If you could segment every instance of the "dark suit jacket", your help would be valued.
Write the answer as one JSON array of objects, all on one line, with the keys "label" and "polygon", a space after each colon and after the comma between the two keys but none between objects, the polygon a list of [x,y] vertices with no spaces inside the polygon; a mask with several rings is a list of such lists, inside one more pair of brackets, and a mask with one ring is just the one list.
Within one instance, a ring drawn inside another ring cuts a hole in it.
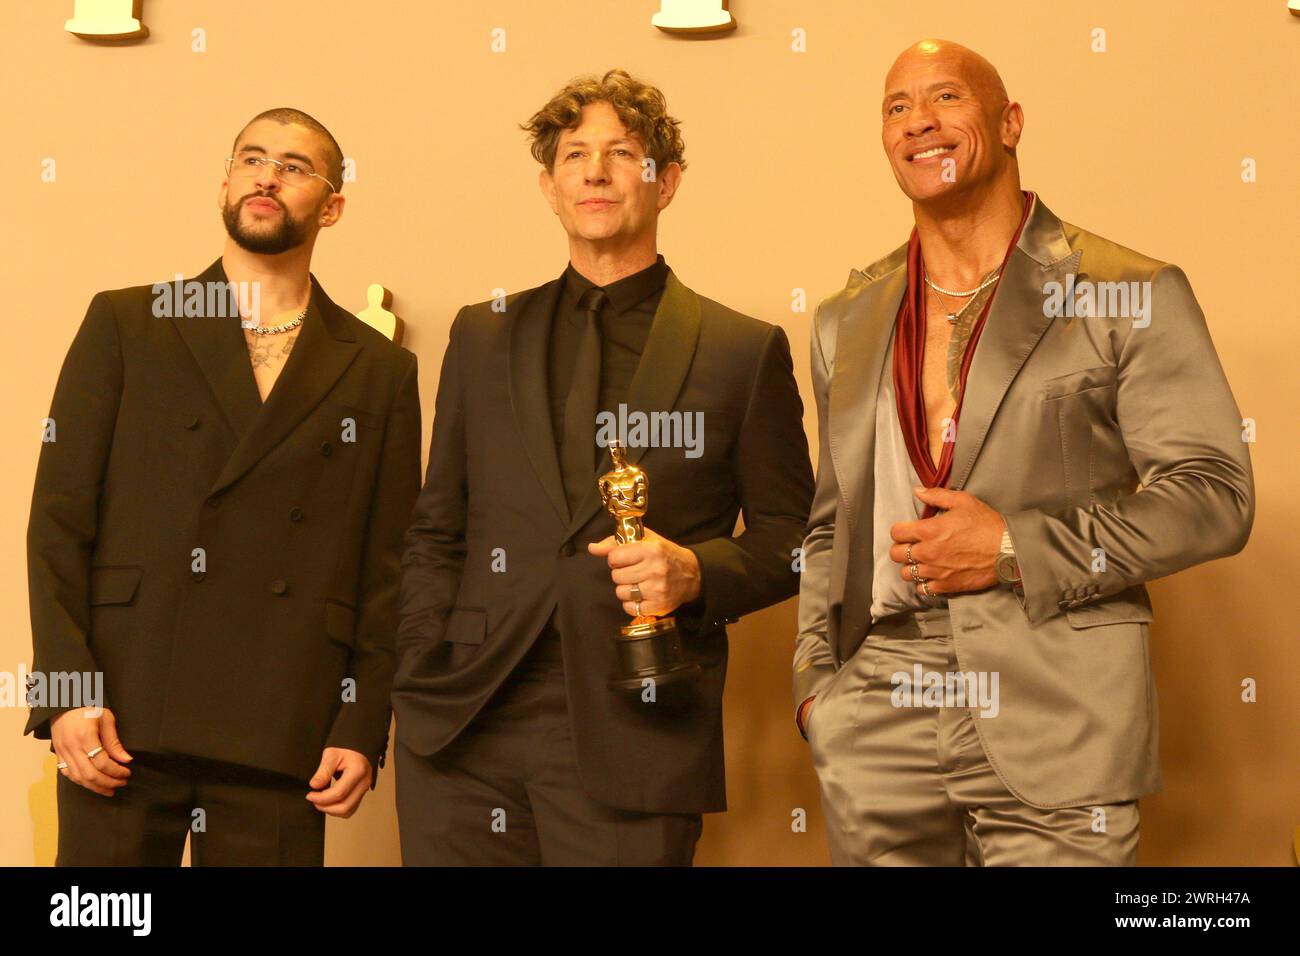
[{"label": "dark suit jacket", "polygon": [[[96,294],[59,375],[51,412],[58,439],[42,446],[28,532],[30,598],[36,671],[103,671],[105,696],[127,750],[177,752],[310,778],[326,745],[358,750],[379,765],[387,740],[402,535],[419,485],[420,411],[415,357],[331,302],[313,276],[310,306],[297,341],[264,407],[260,401],[238,317],[155,318],[150,285]],[[37,707],[26,730],[48,739],[49,719],[65,707]],[[196,281],[227,281],[219,259]],[[355,679],[355,702],[344,702],[344,678]]]},{"label": "dark suit jacket", "polygon": [[[702,569],[703,595],[699,611],[677,613],[685,645],[702,663],[703,675],[689,688],[660,687],[655,704],[614,691],[605,684],[614,671],[615,635],[630,619],[616,598],[605,559],[588,554],[586,544],[613,534],[614,521],[601,507],[595,477],[610,467],[607,451],[577,515],[568,514],[547,401],[547,340],[561,280],[507,298],[504,313],[485,303],[463,308],[454,321],[441,372],[427,476],[406,538],[394,702],[399,740],[418,754],[435,754],[459,734],[527,651],[554,611],[561,634],[569,705],[582,784],[594,798],[610,806],[646,812],[707,812],[725,809],[721,704],[727,653],[726,623],[795,594],[799,583],[793,564],[811,503],[812,474],[788,342],[781,328],[740,315],[687,289],[670,273],[627,403],[630,410],[703,412],[704,454],[688,459],[681,448],[631,448],[628,461],[643,467],[650,481],[645,526],[696,551]],[[504,551],[505,572],[494,571],[494,548]],[[738,513],[744,513],[745,531],[733,538]]]}]

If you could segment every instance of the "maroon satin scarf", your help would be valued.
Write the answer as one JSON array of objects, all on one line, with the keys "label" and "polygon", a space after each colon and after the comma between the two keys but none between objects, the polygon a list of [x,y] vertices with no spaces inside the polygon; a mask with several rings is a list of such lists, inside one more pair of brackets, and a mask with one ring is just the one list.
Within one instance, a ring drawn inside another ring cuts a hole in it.
[{"label": "maroon satin scarf", "polygon": [[[899,420],[910,459],[922,484],[927,488],[946,487],[950,477],[955,442],[945,441],[937,467],[930,454],[922,382],[926,335],[926,314],[922,252],[918,233],[914,226],[909,240],[907,262],[907,288],[897,316],[892,369]],[[958,425],[969,370],[977,344],[1007,265],[1026,222],[1032,205],[1033,193],[1024,191],[1025,201],[1021,222],[1010,242],[1001,267],[1002,272],[974,325],[961,364],[958,396],[952,416],[954,432]],[[923,513],[924,519],[933,516],[938,510],[928,504]]]}]

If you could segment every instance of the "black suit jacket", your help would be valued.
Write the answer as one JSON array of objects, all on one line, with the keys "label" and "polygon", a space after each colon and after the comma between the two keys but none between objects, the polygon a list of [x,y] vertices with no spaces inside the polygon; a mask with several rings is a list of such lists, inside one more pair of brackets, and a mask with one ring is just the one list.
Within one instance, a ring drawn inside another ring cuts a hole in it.
[{"label": "black suit jacket", "polygon": [[[519,662],[555,610],[562,639],[569,708],[583,785],[594,798],[610,806],[648,812],[707,812],[725,809],[721,705],[727,653],[726,623],[797,593],[794,551],[801,545],[814,487],[800,403],[785,332],[695,294],[670,275],[626,403],[630,410],[703,412],[704,454],[688,459],[681,448],[631,448],[628,458],[649,476],[649,503],[644,525],[697,553],[704,578],[700,611],[676,613],[686,647],[703,665],[703,675],[689,689],[661,688],[654,704],[610,690],[617,632],[631,620],[617,601],[605,559],[587,554],[586,545],[612,534],[614,522],[600,504],[595,477],[610,467],[607,451],[576,516],[568,514],[547,400],[547,340],[561,280],[507,298],[504,313],[485,303],[462,308],[453,324],[441,372],[427,475],[406,537],[394,701],[399,741],[419,754],[434,754],[456,737]],[[743,513],[745,530],[733,537],[738,513]]]},{"label": "black suit jacket", "polygon": [[[260,400],[238,317],[155,317],[150,285],[97,293],[64,362],[51,407],[58,440],[44,444],[40,455],[28,533],[29,584],[36,671],[103,671],[105,697],[127,750],[177,752],[310,778],[326,745],[358,750],[379,766],[387,741],[402,536],[419,486],[420,411],[415,357],[334,304],[313,277],[310,305],[297,341],[265,405]],[[26,731],[48,739],[50,718],[64,707],[34,707]],[[226,282],[220,259],[196,281]]]}]

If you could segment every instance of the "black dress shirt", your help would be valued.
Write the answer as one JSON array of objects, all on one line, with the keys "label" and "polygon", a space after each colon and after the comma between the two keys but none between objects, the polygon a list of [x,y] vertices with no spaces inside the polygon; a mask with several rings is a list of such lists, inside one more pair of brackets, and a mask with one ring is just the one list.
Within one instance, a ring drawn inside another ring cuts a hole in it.
[{"label": "black dress shirt", "polygon": [[[601,315],[602,349],[598,410],[616,413],[620,403],[626,401],[629,387],[640,361],[666,282],[669,268],[661,254],[653,265],[602,288],[610,298]],[[579,273],[570,262],[564,274],[564,285],[553,316],[549,348],[549,397],[554,436],[558,447],[563,437],[565,403],[573,377],[577,350],[586,316],[579,304],[580,297],[595,284]]]}]

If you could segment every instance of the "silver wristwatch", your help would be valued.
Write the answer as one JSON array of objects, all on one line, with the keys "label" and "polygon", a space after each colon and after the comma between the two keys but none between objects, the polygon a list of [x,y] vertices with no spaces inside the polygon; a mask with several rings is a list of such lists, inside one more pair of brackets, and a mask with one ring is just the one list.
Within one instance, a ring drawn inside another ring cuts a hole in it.
[{"label": "silver wristwatch", "polygon": [[1004,530],[1002,536],[1000,550],[995,563],[995,572],[998,580],[1003,584],[1016,589],[1022,586],[1021,575],[1014,548],[1010,537],[1009,530]]}]

